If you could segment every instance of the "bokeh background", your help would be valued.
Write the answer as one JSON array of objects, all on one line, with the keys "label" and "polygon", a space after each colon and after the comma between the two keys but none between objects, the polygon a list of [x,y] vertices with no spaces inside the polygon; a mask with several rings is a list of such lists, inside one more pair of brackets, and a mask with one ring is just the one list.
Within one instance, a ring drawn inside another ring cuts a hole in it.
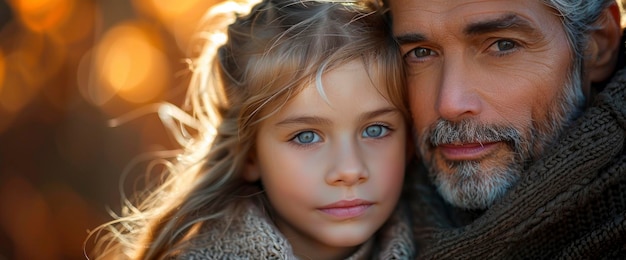
[{"label": "bokeh background", "polygon": [[84,259],[83,244],[89,230],[111,219],[108,209],[120,212],[121,191],[132,189],[132,183],[123,187],[119,185],[122,173],[132,160],[147,152],[177,148],[155,113],[148,112],[114,128],[109,125],[110,121],[157,102],[166,101],[178,105],[182,104],[189,75],[185,61],[196,26],[206,10],[217,0],[0,0],[0,259]]},{"label": "bokeh background", "polygon": [[182,104],[189,75],[185,61],[198,22],[209,7],[219,0],[0,0],[0,259],[85,259],[83,248],[88,231],[111,219],[108,209],[119,212],[122,191],[130,192],[133,188],[132,181],[120,186],[121,179],[131,180],[145,168],[138,164],[127,176],[121,177],[124,170],[135,159],[151,152],[177,148],[156,114],[149,111],[117,127],[110,126],[110,121],[164,100],[177,105]]}]

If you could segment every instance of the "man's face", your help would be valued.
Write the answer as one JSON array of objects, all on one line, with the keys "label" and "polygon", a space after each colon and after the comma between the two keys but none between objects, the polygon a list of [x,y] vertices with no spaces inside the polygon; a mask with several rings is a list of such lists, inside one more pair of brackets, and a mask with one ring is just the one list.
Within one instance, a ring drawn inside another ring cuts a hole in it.
[{"label": "man's face", "polygon": [[411,108],[420,152],[439,191],[451,203],[464,208],[486,208],[505,193],[508,188],[515,183],[529,163],[537,159],[549,143],[553,141],[564,126],[576,112],[582,98],[578,78],[569,79],[573,74],[571,52],[565,32],[555,11],[538,1],[498,0],[470,0],[466,1],[432,0],[390,0],[394,35],[399,39],[407,67]]}]

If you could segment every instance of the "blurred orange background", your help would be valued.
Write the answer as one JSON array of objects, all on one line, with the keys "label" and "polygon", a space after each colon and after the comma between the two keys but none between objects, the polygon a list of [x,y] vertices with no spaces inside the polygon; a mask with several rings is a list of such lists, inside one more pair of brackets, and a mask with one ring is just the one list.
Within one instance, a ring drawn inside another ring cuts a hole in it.
[{"label": "blurred orange background", "polygon": [[[189,75],[185,61],[197,23],[207,9],[218,0],[9,0],[0,2],[0,259],[84,259],[83,244],[89,230],[111,219],[107,208],[119,213],[122,190],[129,192],[133,189],[134,172],[124,178],[130,183],[120,186],[121,174],[133,159],[144,153],[176,148],[175,143],[165,130],[155,113],[149,113],[112,128],[108,121],[157,102],[165,101],[181,105]],[[137,166],[137,174],[144,174],[146,167]],[[94,244],[87,242],[87,250]]]}]

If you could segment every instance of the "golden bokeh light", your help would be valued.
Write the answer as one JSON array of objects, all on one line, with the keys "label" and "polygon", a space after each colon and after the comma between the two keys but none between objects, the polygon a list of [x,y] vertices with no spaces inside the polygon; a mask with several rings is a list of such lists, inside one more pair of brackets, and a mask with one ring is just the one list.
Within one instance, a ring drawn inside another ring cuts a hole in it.
[{"label": "golden bokeh light", "polygon": [[[91,253],[94,243],[86,243],[87,232],[110,219],[108,208],[116,211],[121,207],[117,183],[123,170],[132,158],[145,152],[153,153],[173,146],[156,110],[145,110],[165,101],[182,101],[187,79],[180,72],[187,73],[184,51],[188,48],[187,40],[194,37],[198,22],[211,5],[222,0],[8,0],[0,6],[3,16],[0,33],[0,212],[13,212],[0,215],[0,259],[81,259]],[[128,123],[114,127],[108,127],[114,118],[129,118]],[[148,112],[133,118],[126,115],[141,109]]]},{"label": "golden bokeh light", "polygon": [[102,87],[96,74],[96,66],[93,53],[93,49],[86,52],[82,57],[79,62],[76,75],[77,77],[77,81],[78,89],[84,100],[96,106],[102,106],[112,98],[115,94],[108,88]]},{"label": "golden bokeh light", "polygon": [[181,0],[177,1],[159,0],[133,0],[133,3],[139,11],[156,18],[161,21],[163,25],[167,28],[176,41],[179,49],[184,52],[190,48],[190,41],[194,36],[198,29],[198,23],[210,7],[222,0]]},{"label": "golden bokeh light", "polygon": [[[50,221],[51,211],[44,198],[26,178],[18,176],[0,179],[0,212],[11,212],[11,214],[0,214],[0,223],[9,236],[14,238],[14,247],[22,254],[16,257],[18,259],[46,259],[46,256],[57,255],[59,250],[58,245],[59,241],[54,239],[52,230],[54,227]],[[39,239],[48,242],[46,243],[39,243]]]},{"label": "golden bokeh light", "polygon": [[15,36],[13,40],[17,48],[10,50],[10,56],[15,58],[10,63],[16,69],[20,71],[20,75],[23,75],[22,80],[29,82],[32,86],[42,79],[41,78],[40,71],[37,71],[37,75],[27,75],[36,71],[35,68],[39,66],[42,62],[41,58],[46,48],[45,35],[41,32],[22,31]]},{"label": "golden bokeh light", "polygon": [[0,51],[0,95],[1,95],[4,83],[5,73],[5,66],[6,62],[5,61],[5,57],[4,53],[1,48]]},{"label": "golden bokeh light", "polygon": [[[0,134],[8,127],[9,127],[14,118],[13,113],[6,113],[2,107],[1,105],[0,108]],[[5,85],[6,65],[6,59],[3,51],[0,48],[0,101],[2,98],[3,86]]]},{"label": "golden bokeh light", "polygon": [[142,26],[128,21],[109,30],[105,35],[95,51],[95,59],[96,73],[99,77],[99,86],[110,88],[101,93],[113,92],[129,102],[138,103],[144,103],[153,100],[158,97],[169,83],[170,71],[166,58],[162,51],[156,48],[157,44],[153,42],[154,37]]},{"label": "golden bokeh light", "polygon": [[31,30],[39,32],[53,29],[65,22],[65,20],[73,10],[75,0],[9,0],[8,2],[12,7],[14,11],[22,22]]},{"label": "golden bokeh light", "polygon": [[164,21],[169,21],[177,17],[187,14],[201,2],[210,2],[212,1],[192,0],[180,0],[176,1],[164,0],[135,0],[134,3],[138,8],[151,14]]},{"label": "golden bokeh light", "polygon": [[2,61],[4,65],[2,79],[2,89],[0,92],[0,108],[8,112],[16,113],[31,102],[31,101],[40,91],[42,87],[46,86],[53,87],[48,85],[51,78],[58,74],[65,65],[67,54],[67,49],[45,33],[28,31],[21,31],[9,40],[16,48],[9,48],[3,56]]},{"label": "golden bokeh light", "polygon": [[100,9],[97,8],[95,3],[91,1],[84,1],[76,1],[71,4],[73,10],[67,16],[64,20],[64,22],[53,28],[49,33],[61,42],[68,44],[73,44],[77,42],[90,39],[91,34],[95,31],[95,25],[101,21]]},{"label": "golden bokeh light", "polygon": [[[11,114],[16,114],[30,102],[35,95],[38,88],[26,81],[22,81],[23,75],[13,66],[9,66],[3,83],[2,92],[0,92],[0,109]],[[6,62],[10,63],[14,61],[18,61],[20,59],[14,54],[9,54],[6,58]]]},{"label": "golden bokeh light", "polygon": [[19,60],[9,63],[19,68],[24,76],[23,80],[29,81],[30,84],[38,86],[44,83],[60,71],[65,63],[67,56],[67,48],[56,39],[51,37],[47,33],[33,32],[22,32],[16,39],[16,44],[20,47],[14,50]]}]

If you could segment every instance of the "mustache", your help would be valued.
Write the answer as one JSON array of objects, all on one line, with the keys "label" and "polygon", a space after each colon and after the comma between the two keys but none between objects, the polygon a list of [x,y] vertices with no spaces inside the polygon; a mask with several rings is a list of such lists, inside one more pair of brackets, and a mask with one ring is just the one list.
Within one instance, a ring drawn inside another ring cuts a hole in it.
[{"label": "mustache", "polygon": [[430,126],[423,137],[422,143],[429,143],[432,147],[444,144],[473,143],[486,143],[503,141],[512,145],[515,150],[521,149],[523,144],[523,138],[521,132],[514,127],[491,124],[485,124],[469,119],[454,122],[447,120],[439,119]]}]

